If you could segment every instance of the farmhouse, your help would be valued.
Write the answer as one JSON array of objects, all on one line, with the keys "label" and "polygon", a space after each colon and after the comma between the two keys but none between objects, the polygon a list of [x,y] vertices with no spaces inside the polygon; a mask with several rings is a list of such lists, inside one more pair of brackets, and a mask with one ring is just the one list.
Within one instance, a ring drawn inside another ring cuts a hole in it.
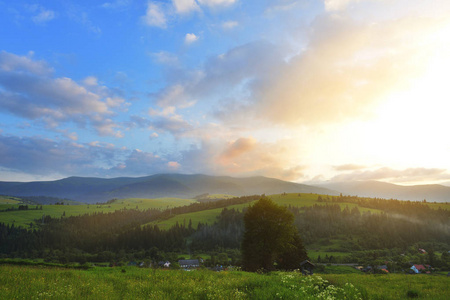
[{"label": "farmhouse", "polygon": [[188,269],[196,268],[200,267],[200,264],[198,259],[192,259],[190,260],[179,260],[178,262],[181,268]]},{"label": "farmhouse", "polygon": [[428,271],[428,270],[430,267],[430,265],[424,265],[426,266],[422,265],[414,264],[411,268],[412,271],[417,274],[423,272]]},{"label": "farmhouse", "polygon": [[302,274],[307,275],[313,275],[313,270],[315,267],[315,265],[309,261],[307,260],[304,261],[300,263]]}]

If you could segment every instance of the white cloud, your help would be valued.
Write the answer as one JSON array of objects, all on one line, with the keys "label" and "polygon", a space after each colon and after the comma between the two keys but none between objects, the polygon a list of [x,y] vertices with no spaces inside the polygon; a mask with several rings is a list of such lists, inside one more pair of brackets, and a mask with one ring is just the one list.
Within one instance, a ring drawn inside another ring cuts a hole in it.
[{"label": "white cloud", "polygon": [[161,52],[152,53],[150,54],[153,59],[157,62],[161,64],[163,64],[171,66],[175,66],[179,64],[179,61],[178,56],[175,55],[166,51],[159,51]]},{"label": "white cloud", "polygon": [[240,24],[236,21],[227,21],[222,23],[222,28],[223,28],[227,30],[233,29],[234,28],[238,26]]},{"label": "white cloud", "polygon": [[196,11],[200,11],[200,7],[198,5],[195,0],[172,0],[174,6],[177,13],[181,14],[185,14],[190,13]]},{"label": "white cloud", "polygon": [[147,6],[146,15],[142,17],[143,22],[147,25],[152,26],[163,28],[167,28],[167,20],[164,12],[161,5],[156,3],[150,2],[149,2]]},{"label": "white cloud", "polygon": [[105,2],[105,3],[101,5],[101,7],[109,9],[116,9],[124,7],[129,5],[130,4],[130,0],[115,0],[117,1],[109,2]]},{"label": "white cloud", "polygon": [[187,33],[185,37],[185,43],[187,44],[191,44],[195,42],[199,39],[199,37],[192,33]]},{"label": "white cloud", "polygon": [[48,75],[52,73],[53,69],[48,66],[46,62],[33,60],[34,52],[29,52],[27,56],[21,56],[6,52],[7,51],[0,51],[0,69],[7,72],[14,71],[20,71],[29,72],[38,75]]},{"label": "white cloud", "polygon": [[46,10],[42,8],[41,9],[38,15],[37,15],[32,18],[33,22],[42,24],[43,23],[47,22],[55,18],[55,14],[54,11],[50,10]]},{"label": "white cloud", "polygon": [[199,5],[203,5],[211,7],[223,7],[230,6],[237,2],[237,0],[198,0]]},{"label": "white cloud", "polygon": [[89,77],[84,80],[84,86],[77,83],[71,79],[65,77],[53,78],[51,69],[43,62],[35,62],[29,57],[25,57],[5,52],[0,52],[0,110],[5,111],[17,116],[39,122],[44,122],[46,126],[55,129],[60,123],[73,122],[83,128],[88,124],[95,128],[99,134],[118,136],[122,135],[114,128],[120,127],[109,118],[116,113],[112,110],[126,105],[123,98],[115,96],[113,92],[104,86],[99,86],[95,77]]},{"label": "white cloud", "polygon": [[350,3],[356,3],[362,1],[360,0],[324,0],[324,5],[326,10],[329,11],[336,11],[345,9]]}]

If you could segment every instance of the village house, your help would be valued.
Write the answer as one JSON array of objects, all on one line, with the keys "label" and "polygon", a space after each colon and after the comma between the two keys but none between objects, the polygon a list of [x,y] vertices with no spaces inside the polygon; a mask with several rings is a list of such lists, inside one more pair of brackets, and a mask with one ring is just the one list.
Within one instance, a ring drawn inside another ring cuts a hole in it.
[{"label": "village house", "polygon": [[429,271],[431,267],[430,265],[422,265],[414,264],[410,269],[415,273],[417,274],[427,272],[425,273],[430,273],[430,271]]},{"label": "village house", "polygon": [[197,259],[192,259],[188,260],[179,260],[178,262],[181,268],[186,269],[190,269],[199,268],[200,266],[199,260]]},{"label": "village house", "polygon": [[313,270],[315,267],[315,265],[308,260],[306,260],[302,262],[301,261],[300,266],[301,270],[303,275],[313,275]]}]

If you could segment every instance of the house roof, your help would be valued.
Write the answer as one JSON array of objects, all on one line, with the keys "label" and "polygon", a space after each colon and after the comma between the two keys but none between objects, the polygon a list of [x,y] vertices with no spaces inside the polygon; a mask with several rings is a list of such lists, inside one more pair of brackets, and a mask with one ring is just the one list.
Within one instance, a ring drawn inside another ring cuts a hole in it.
[{"label": "house roof", "polygon": [[180,260],[177,262],[181,265],[199,265],[199,260],[197,259],[193,259],[191,260]]},{"label": "house roof", "polygon": [[426,270],[426,267],[424,265],[420,265],[414,264],[414,267],[418,270]]},{"label": "house roof", "polygon": [[309,265],[315,267],[315,265],[308,260],[306,260],[302,262],[301,261],[300,266],[302,266]]}]

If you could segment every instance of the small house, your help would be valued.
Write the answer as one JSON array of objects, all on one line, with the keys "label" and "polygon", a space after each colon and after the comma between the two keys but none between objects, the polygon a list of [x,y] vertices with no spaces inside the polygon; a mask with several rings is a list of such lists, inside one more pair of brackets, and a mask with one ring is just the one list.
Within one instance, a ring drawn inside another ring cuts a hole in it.
[{"label": "small house", "polygon": [[302,274],[307,275],[313,275],[313,270],[315,267],[315,265],[308,260],[306,260],[300,263],[300,267],[302,272]]},{"label": "small house", "polygon": [[164,268],[169,268],[171,264],[169,261],[159,261],[158,264],[159,267]]},{"label": "small house", "polygon": [[412,271],[413,269],[413,272],[417,274],[422,272],[426,272],[430,267],[431,266],[427,265],[426,266],[422,265],[414,264],[411,268]]},{"label": "small house", "polygon": [[179,260],[178,262],[181,268],[186,269],[200,268],[200,264],[198,259],[192,259],[188,260]]}]

